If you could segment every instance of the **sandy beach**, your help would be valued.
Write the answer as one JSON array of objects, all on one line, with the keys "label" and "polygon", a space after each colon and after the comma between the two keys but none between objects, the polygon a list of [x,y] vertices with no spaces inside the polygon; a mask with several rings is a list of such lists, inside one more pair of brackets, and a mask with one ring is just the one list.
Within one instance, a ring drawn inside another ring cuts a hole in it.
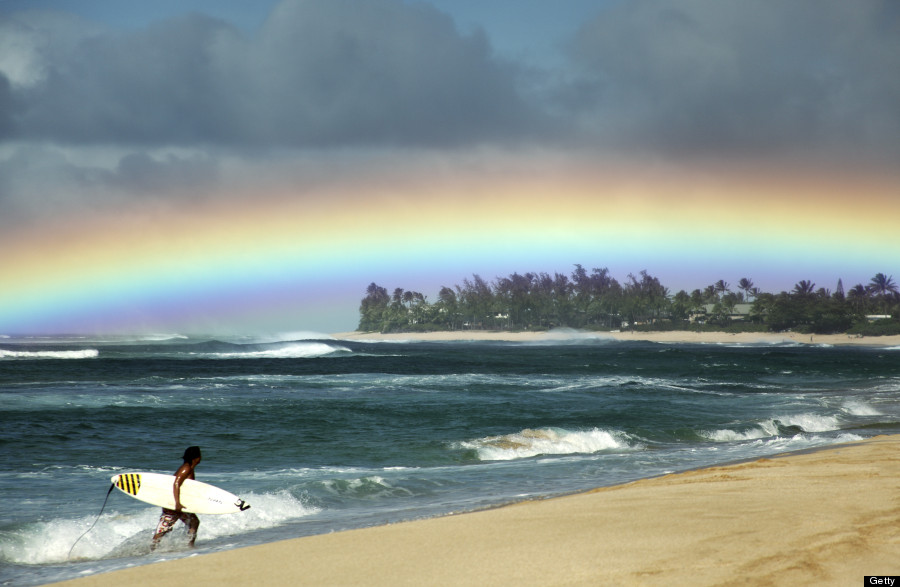
[{"label": "sandy beach", "polygon": [[393,333],[387,334],[359,332],[334,333],[332,337],[343,340],[378,341],[417,341],[492,340],[518,342],[532,342],[581,339],[601,339],[674,343],[678,342],[718,344],[768,344],[791,343],[825,345],[900,346],[900,336],[857,337],[844,334],[816,335],[793,333],[740,333],[679,331],[659,332],[641,332],[579,331],[568,329],[562,329],[543,332],[515,332],[482,330],[430,332],[424,333]]},{"label": "sandy beach", "polygon": [[864,575],[900,575],[900,498],[897,479],[900,474],[900,435],[886,436],[820,450],[680,473],[582,493],[465,514],[302,538],[142,566],[60,583],[74,587],[93,587],[187,583],[195,586],[248,585],[730,585],[861,585]]}]

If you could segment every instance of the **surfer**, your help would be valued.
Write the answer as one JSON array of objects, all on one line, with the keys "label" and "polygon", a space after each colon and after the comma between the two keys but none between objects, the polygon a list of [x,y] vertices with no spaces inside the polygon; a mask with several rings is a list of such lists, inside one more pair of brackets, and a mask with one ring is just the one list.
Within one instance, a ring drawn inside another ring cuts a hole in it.
[{"label": "surfer", "polygon": [[173,483],[173,490],[175,505],[174,509],[163,508],[156,531],[153,537],[152,548],[155,549],[162,537],[173,529],[175,523],[179,520],[188,525],[189,545],[193,548],[200,522],[198,517],[193,513],[184,512],[180,499],[180,492],[181,486],[186,479],[195,479],[194,470],[201,460],[201,452],[199,447],[191,446],[186,449],[183,456],[183,463],[175,473],[175,479]]}]

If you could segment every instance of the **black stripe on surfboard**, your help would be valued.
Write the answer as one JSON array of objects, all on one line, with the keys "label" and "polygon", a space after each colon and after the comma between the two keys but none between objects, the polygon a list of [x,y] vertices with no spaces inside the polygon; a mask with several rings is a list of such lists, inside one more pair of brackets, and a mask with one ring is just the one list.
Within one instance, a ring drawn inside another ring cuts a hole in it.
[{"label": "black stripe on surfboard", "polygon": [[140,487],[140,474],[121,474],[116,482],[116,486],[123,491],[131,495],[136,496]]}]

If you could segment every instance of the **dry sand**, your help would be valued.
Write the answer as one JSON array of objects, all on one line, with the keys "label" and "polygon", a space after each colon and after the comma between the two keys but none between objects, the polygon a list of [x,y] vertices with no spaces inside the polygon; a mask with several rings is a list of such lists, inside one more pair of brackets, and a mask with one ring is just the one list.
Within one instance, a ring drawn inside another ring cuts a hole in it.
[{"label": "dry sand", "polygon": [[900,575],[900,451],[900,435],[881,437],[818,451],[675,474],[570,496],[523,503],[484,511],[297,539],[143,566],[66,582],[73,587],[187,584],[192,586],[401,585],[543,585],[861,585],[865,575]]},{"label": "dry sand", "polygon": [[569,329],[560,329],[546,332],[514,332],[481,330],[428,332],[424,333],[393,333],[389,334],[358,332],[334,333],[333,338],[345,340],[374,341],[447,341],[488,340],[518,342],[546,342],[583,339],[601,339],[674,343],[678,342],[720,344],[769,344],[790,343],[826,345],[900,346],[900,336],[857,337],[844,334],[832,335],[815,335],[792,333],[741,333],[678,331],[661,332],[601,331],[580,331]]}]

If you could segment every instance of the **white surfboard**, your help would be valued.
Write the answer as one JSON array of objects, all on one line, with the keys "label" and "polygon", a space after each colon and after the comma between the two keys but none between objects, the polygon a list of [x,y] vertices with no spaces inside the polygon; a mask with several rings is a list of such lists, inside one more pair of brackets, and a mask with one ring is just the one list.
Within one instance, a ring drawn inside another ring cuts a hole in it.
[{"label": "white surfboard", "polygon": [[[227,514],[243,511],[251,507],[244,501],[226,490],[195,480],[187,479],[181,484],[180,499],[184,511],[197,514]],[[170,509],[175,508],[173,489],[174,475],[140,472],[128,472],[112,476],[111,480],[115,487],[130,496],[150,504]]]}]

